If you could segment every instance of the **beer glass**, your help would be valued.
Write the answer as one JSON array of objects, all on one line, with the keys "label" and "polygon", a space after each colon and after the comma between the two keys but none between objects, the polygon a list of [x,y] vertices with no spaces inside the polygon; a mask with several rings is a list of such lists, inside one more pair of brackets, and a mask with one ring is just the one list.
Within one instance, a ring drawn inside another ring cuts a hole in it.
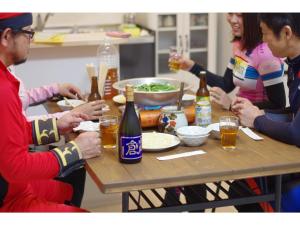
[{"label": "beer glass", "polygon": [[221,139],[221,145],[223,149],[228,150],[232,150],[236,148],[236,143],[237,133],[239,128],[239,124],[238,117],[232,116],[221,116],[219,120],[220,131]]},{"label": "beer glass", "polygon": [[170,71],[177,72],[180,68],[180,64],[179,59],[180,59],[182,55],[182,51],[181,49],[176,47],[177,46],[172,46],[170,47],[169,56],[169,65],[168,63]]},{"label": "beer glass", "polygon": [[118,129],[118,118],[117,116],[109,115],[104,115],[99,118],[100,128],[101,139],[101,143],[102,149],[114,148],[117,147],[117,143],[118,137],[117,139]]}]

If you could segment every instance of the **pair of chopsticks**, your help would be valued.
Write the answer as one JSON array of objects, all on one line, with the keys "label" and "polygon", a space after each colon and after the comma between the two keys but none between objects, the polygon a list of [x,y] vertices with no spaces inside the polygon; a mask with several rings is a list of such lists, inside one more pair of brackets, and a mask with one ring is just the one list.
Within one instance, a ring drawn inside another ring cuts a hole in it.
[{"label": "pair of chopsticks", "polygon": [[180,90],[178,102],[177,107],[177,111],[181,110],[182,104],[182,100],[184,89],[184,82],[181,82],[180,86]]},{"label": "pair of chopsticks", "polygon": [[69,100],[68,98],[64,97],[64,99],[66,103],[66,105],[69,105],[73,108],[77,107],[70,101]]}]

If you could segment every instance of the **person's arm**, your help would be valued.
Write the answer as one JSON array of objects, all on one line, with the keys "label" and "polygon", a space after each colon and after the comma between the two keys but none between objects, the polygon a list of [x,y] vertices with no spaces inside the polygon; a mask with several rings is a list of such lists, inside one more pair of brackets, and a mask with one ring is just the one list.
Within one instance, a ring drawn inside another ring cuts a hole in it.
[{"label": "person's arm", "polygon": [[277,140],[300,147],[300,111],[298,111],[293,121],[288,123],[286,122],[280,122],[269,119],[264,115],[262,116],[257,117],[254,121],[254,125],[255,129]]},{"label": "person's arm", "polygon": [[286,96],[284,88],[283,80],[284,68],[283,61],[279,58],[275,57],[267,46],[266,44],[261,44],[259,49],[253,57],[253,61],[263,83],[269,101],[264,101],[259,103],[255,103],[255,105],[262,109],[262,108],[277,109],[275,108],[281,109],[285,108],[286,104]]},{"label": "person's arm", "polygon": [[232,68],[231,70],[228,66],[226,69],[225,73],[223,77],[213,73],[205,69],[200,65],[196,63],[195,63],[191,69],[189,71],[198,77],[200,72],[202,71],[206,71],[206,74],[207,84],[212,87],[219,87],[227,93],[231,92],[235,87],[234,83],[233,82],[233,77]]},{"label": "person's arm", "polygon": [[59,112],[50,114],[40,115],[30,116],[26,116],[27,120],[28,121],[32,121],[37,119],[41,119],[56,118],[58,119],[65,115],[65,114],[69,112],[70,111],[65,111],[63,112]]},{"label": "person's arm", "polygon": [[[29,106],[32,105],[37,104],[46,100],[49,98],[50,98],[59,93],[59,89],[58,84],[54,83],[56,84],[46,85],[37,88],[33,88],[26,90],[26,95],[24,98],[26,98],[28,103],[25,105]],[[21,95],[21,100],[23,97]],[[23,103],[23,100],[22,101]]]},{"label": "person's arm", "polygon": [[282,83],[279,83],[265,87],[266,91],[269,101],[265,101],[253,103],[255,105],[261,109],[284,109],[286,105],[286,97],[285,93],[284,84]]}]

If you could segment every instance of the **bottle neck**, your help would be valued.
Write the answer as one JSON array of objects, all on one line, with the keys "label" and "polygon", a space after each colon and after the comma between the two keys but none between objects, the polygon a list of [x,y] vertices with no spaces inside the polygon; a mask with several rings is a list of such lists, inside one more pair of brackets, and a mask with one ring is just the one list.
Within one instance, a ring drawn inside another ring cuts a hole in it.
[{"label": "bottle neck", "polygon": [[91,93],[98,93],[98,87],[97,78],[98,77],[94,76],[92,78]]},{"label": "bottle neck", "polygon": [[200,81],[199,88],[202,89],[207,89],[206,76],[207,75],[200,75]]}]

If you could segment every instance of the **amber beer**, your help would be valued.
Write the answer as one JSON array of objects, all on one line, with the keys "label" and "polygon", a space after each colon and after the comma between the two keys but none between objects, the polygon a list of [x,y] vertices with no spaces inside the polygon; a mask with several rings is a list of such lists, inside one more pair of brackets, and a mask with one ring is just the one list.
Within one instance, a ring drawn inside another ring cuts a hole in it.
[{"label": "amber beer", "polygon": [[179,60],[180,60],[182,53],[182,51],[179,47],[178,49],[174,46],[172,46],[170,47],[169,58],[170,56],[168,65],[170,70],[170,71],[174,72],[178,72],[180,68],[180,64]]},{"label": "amber beer", "polygon": [[178,60],[179,59],[173,58],[172,58],[169,63],[170,72],[171,71],[177,72],[180,68],[180,64]]},{"label": "amber beer", "polygon": [[220,127],[221,141],[221,145],[223,149],[228,150],[232,150],[236,148],[236,142],[239,124],[238,126],[238,118],[233,116],[225,116],[220,118]]},{"label": "amber beer", "polygon": [[100,124],[101,139],[102,143],[101,141],[102,148],[106,149],[109,148],[116,148],[117,144],[118,123],[118,118],[115,116],[111,116],[107,115],[105,116],[101,116],[99,120]]},{"label": "amber beer", "polygon": [[105,81],[104,96],[103,96],[105,100],[109,100],[113,98],[115,96],[119,94],[117,90],[113,88],[113,84],[118,81],[118,69],[116,68],[109,68],[107,72],[107,76]]}]

